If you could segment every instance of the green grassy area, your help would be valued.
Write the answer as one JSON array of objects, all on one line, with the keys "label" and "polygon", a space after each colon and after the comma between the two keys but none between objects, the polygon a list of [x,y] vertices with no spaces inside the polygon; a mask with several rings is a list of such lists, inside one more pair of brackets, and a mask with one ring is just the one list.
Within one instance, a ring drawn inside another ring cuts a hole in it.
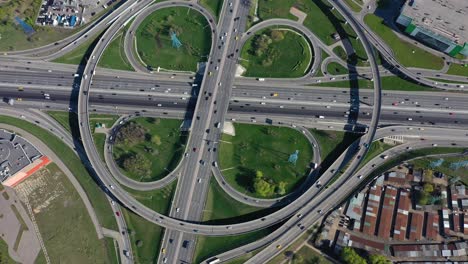
[{"label": "green grassy area", "polygon": [[[177,166],[181,159],[185,148],[185,142],[187,139],[187,133],[180,131],[182,120],[152,118],[138,118],[131,120],[146,129],[146,139],[141,142],[134,144],[123,142],[114,144],[113,153],[114,158],[121,169],[128,177],[138,181],[152,181],[161,179],[173,170]],[[149,174],[145,175],[141,175],[136,172],[125,170],[122,164],[126,156],[140,154],[144,156],[147,160],[151,161],[151,168]],[[160,140],[155,140],[156,137]],[[153,151],[148,151],[150,149]]]},{"label": "green grassy area", "polygon": [[314,138],[318,141],[321,152],[322,161],[321,166],[321,171],[325,171],[346,149],[346,148],[362,135],[360,134],[338,131],[310,129],[309,131],[313,134]]},{"label": "green grassy area", "polygon": [[[198,12],[188,8],[182,7],[172,7],[159,10],[146,17],[136,31],[137,43],[136,47],[140,56],[145,63],[155,68],[160,67],[164,69],[187,71],[196,71],[198,62],[202,61],[206,61],[206,56],[209,54],[211,46],[211,31],[205,18]],[[170,33],[175,31],[182,45],[179,49],[172,47]]]},{"label": "green grassy area", "polygon": [[[454,170],[450,168],[450,165],[455,162],[465,161],[467,159],[464,157],[443,157],[444,161],[441,166],[440,166],[433,170],[441,172],[447,175],[452,178],[455,177],[459,177],[462,182],[466,185],[468,185],[468,167],[463,168],[463,167],[459,168],[458,170]],[[426,169],[430,169],[429,164],[433,161],[440,159],[441,158],[426,157],[424,158],[418,159],[410,162],[416,167],[424,168]]]},{"label": "green grassy area", "polygon": [[[322,49],[321,50],[321,56],[322,62],[321,62],[322,64],[324,60],[328,57],[329,57],[329,54],[327,53]],[[323,75],[321,68],[322,67],[319,67],[316,72],[314,76],[315,77],[322,77]]]},{"label": "green grassy area", "polygon": [[340,58],[343,60],[346,60],[347,58],[347,54],[343,47],[341,46],[338,46],[334,47],[332,51]]},{"label": "green grassy area", "polygon": [[62,161],[74,174],[76,178],[85,191],[91,203],[94,208],[99,221],[102,226],[111,229],[117,229],[117,225],[113,216],[113,213],[109,203],[106,198],[104,193],[98,186],[92,177],[85,168],[78,156],[56,136],[32,123],[19,119],[0,115],[0,123],[8,124],[26,130],[43,142],[45,142],[52,151],[59,157],[61,157]]},{"label": "green grassy area", "polygon": [[228,261],[226,264],[242,264],[246,262],[247,260],[251,258],[263,249],[263,247],[261,248],[256,250],[249,253],[245,254],[241,256]]},{"label": "green grassy area", "polygon": [[367,58],[363,47],[360,41],[352,40],[357,36],[349,24],[345,24],[345,20],[341,16],[336,10],[332,10],[330,5],[326,1],[320,0],[287,0],[279,1],[259,0],[258,13],[259,18],[263,20],[271,18],[286,18],[296,20],[298,19],[296,17],[289,13],[290,8],[294,6],[303,12],[307,14],[307,16],[304,21],[304,25],[310,30],[316,34],[318,38],[322,40],[327,46],[332,44],[336,41],[332,38],[333,33],[338,33],[342,39],[349,37],[352,45],[356,52],[357,53],[349,58],[349,62],[361,66],[365,66]]},{"label": "green grassy area", "polygon": [[[381,84],[383,90],[390,90],[413,91],[438,91],[438,90],[409,81],[396,76],[385,76],[381,78]],[[373,89],[374,85],[372,81],[365,79],[360,79],[356,80],[350,80],[333,82],[329,82],[317,84],[312,84],[312,86],[329,87],[352,88],[369,89]]]},{"label": "green grassy area", "polygon": [[[90,114],[90,125],[92,128],[93,138],[94,142],[102,160],[104,160],[104,147],[106,135],[103,133],[94,133],[96,124],[97,123],[103,124],[106,128],[110,128],[115,123],[118,118],[118,115],[98,114]],[[51,116],[70,133],[79,133],[78,121],[76,113],[72,112],[58,111],[48,111],[47,113]]]},{"label": "green grassy area", "polygon": [[[439,154],[456,153],[462,153],[466,150],[465,148],[447,147],[433,147],[431,148],[425,148],[416,150],[412,150],[404,153],[396,157],[390,159],[373,171],[368,177],[371,178],[380,175],[405,161],[429,155]],[[466,176],[461,179],[467,184]],[[424,160],[423,162],[418,164],[422,165],[424,164]],[[416,160],[415,162],[417,165],[418,163]],[[452,176],[448,173],[449,177]]]},{"label": "green grassy area", "polygon": [[0,239],[0,263],[5,264],[16,264],[16,263],[10,256],[8,250],[8,246],[4,240],[2,239]]},{"label": "green grassy area", "polygon": [[[303,181],[309,170],[308,165],[312,158],[313,154],[312,147],[308,141],[299,131],[289,128],[257,125],[239,124],[234,124],[236,136],[232,136],[223,134],[219,150],[219,164],[228,183],[238,190],[249,195],[259,197],[253,188],[254,179],[257,171],[261,171],[265,177],[273,183],[277,184],[281,182],[286,182],[285,190],[287,194],[297,188]],[[299,157],[296,165],[289,163],[287,158],[298,149],[299,151]],[[279,194],[273,193],[268,197],[277,197]]]},{"label": "green grassy area", "polygon": [[108,254],[109,254],[109,262],[112,263],[120,263],[120,250],[117,243],[114,239],[109,237],[105,237],[105,242]]},{"label": "green grassy area", "polygon": [[209,10],[217,20],[222,8],[224,0],[201,0],[200,3],[201,5]]},{"label": "green grassy area", "polygon": [[120,186],[130,194],[137,200],[145,206],[155,211],[166,215],[169,213],[171,200],[174,194],[177,183],[177,180],[176,180],[163,188],[149,191],[141,191],[135,190],[124,186]]},{"label": "green grassy area", "polygon": [[159,255],[161,242],[163,235],[163,228],[152,223],[147,221],[139,216],[130,211],[126,209],[122,208],[122,212],[125,219],[130,237],[132,249],[133,254],[135,263],[156,263]]},{"label": "green grassy area", "polygon": [[103,33],[98,33],[100,34],[97,34],[93,37],[91,37],[80,45],[74,49],[70,52],[61,57],[54,59],[53,62],[68,64],[70,64],[81,65],[79,64],[85,65],[87,62],[92,51],[92,50],[96,44],[99,40]]},{"label": "green grassy area", "polygon": [[458,64],[452,63],[450,66],[448,72],[447,70],[447,74],[464,76],[468,76],[468,64]]},{"label": "green grassy area", "polygon": [[362,9],[363,8],[352,0],[344,0],[345,3],[355,12],[360,12]]},{"label": "green grassy area", "polygon": [[371,160],[385,151],[393,147],[391,146],[393,145],[386,144],[379,140],[380,141],[374,141],[370,146],[367,154],[366,154],[358,168],[358,169],[362,167],[366,164]]},{"label": "green grassy area", "polygon": [[296,249],[301,246],[301,244],[305,242],[312,233],[314,228],[308,230],[302,235],[294,241],[291,245],[286,248],[282,248],[282,254],[279,254],[268,262],[266,263],[269,264],[280,264],[284,261],[288,259],[285,253]]},{"label": "green grassy area", "polygon": [[441,69],[443,66],[443,59],[432,54],[412,44],[402,40],[395,34],[391,28],[384,24],[382,19],[373,14],[367,14],[364,18],[365,23],[377,34],[378,34],[393,51],[396,59],[406,67],[414,67],[432,69]]},{"label": "green grassy area", "polygon": [[134,71],[126,56],[124,48],[124,41],[125,31],[118,34],[112,41],[105,50],[98,64],[101,67],[114,69],[121,70]]},{"label": "green grassy area", "polygon": [[295,253],[296,262],[293,257],[293,259],[292,264],[300,263],[301,262],[297,261],[299,259],[303,259],[304,263],[326,264],[332,264],[332,262],[331,262],[315,251],[307,246],[303,246],[299,251]]},{"label": "green grassy area", "polygon": [[348,74],[349,72],[349,70],[345,67],[340,64],[335,62],[332,62],[327,65],[327,72],[330,74],[335,75]]},{"label": "green grassy area", "polygon": [[233,236],[221,237],[217,237],[197,236],[197,243],[195,252],[194,263],[200,263],[204,260],[216,255],[224,252],[255,241],[269,234],[275,230],[279,226],[275,224],[275,226],[245,234]]},{"label": "green grassy area", "polygon": [[[241,64],[246,70],[243,76],[254,77],[279,77],[292,78],[304,76],[312,62],[313,57],[312,52],[312,48],[306,39],[302,35],[295,31],[293,32],[280,28],[270,27],[250,37],[242,49],[241,54],[242,59]],[[270,32],[274,32],[282,35],[283,39],[276,39],[268,37],[271,41],[263,52],[259,52],[256,43],[259,38],[270,36]]]},{"label": "green grassy area", "polygon": [[22,189],[24,188],[28,190],[28,199],[31,206],[34,210],[34,216],[49,256],[52,263],[64,262],[69,263],[104,263],[109,261],[108,253],[106,249],[105,240],[99,240],[94,226],[82,200],[65,174],[59,168],[56,164],[52,163],[45,168],[39,171],[18,185],[17,188]]},{"label": "green grassy area", "polygon": [[203,221],[207,224],[231,224],[248,221],[259,218],[271,213],[277,209],[275,208],[268,208],[268,209],[250,206],[235,200],[225,193],[213,177],[210,182],[210,186],[203,215]]}]

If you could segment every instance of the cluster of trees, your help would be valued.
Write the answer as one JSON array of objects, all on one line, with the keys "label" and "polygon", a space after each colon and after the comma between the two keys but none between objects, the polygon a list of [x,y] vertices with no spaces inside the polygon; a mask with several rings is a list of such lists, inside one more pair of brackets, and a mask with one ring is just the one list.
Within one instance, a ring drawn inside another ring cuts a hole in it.
[{"label": "cluster of trees", "polygon": [[263,197],[267,197],[272,195],[275,194],[282,195],[286,194],[286,183],[284,182],[280,182],[276,184],[270,179],[264,176],[262,171],[256,171],[256,173],[255,177],[253,181],[253,190],[254,188],[256,194]]},{"label": "cluster of trees", "polygon": [[138,153],[127,156],[123,159],[122,164],[123,168],[126,170],[142,176],[143,177],[147,177],[151,175],[151,168],[152,164],[151,160],[147,159],[143,154]]},{"label": "cluster of trees", "polygon": [[284,39],[284,35],[283,31],[279,30],[270,30],[264,34],[256,35],[253,41],[252,46],[250,53],[258,57],[263,57],[262,66],[270,66],[273,62],[280,54],[279,50],[276,49],[269,44],[280,41]]},{"label": "cluster of trees", "polygon": [[0,22],[5,25],[9,23],[13,23],[13,19],[17,14],[28,23],[32,26],[34,26],[34,19],[42,2],[41,0],[11,0],[1,5],[0,10]]},{"label": "cluster of trees", "polygon": [[138,124],[134,122],[129,122],[119,129],[119,130],[116,136],[116,143],[119,144],[133,145],[144,141],[146,137],[147,131],[145,128]]},{"label": "cluster of trees", "polygon": [[348,247],[346,247],[342,250],[341,255],[341,259],[342,259],[344,263],[351,264],[391,264],[391,263],[385,256],[381,255],[370,255],[367,259],[363,257],[359,254],[352,248]]},{"label": "cluster of trees", "polygon": [[418,204],[423,205],[425,205],[429,204],[431,200],[432,194],[434,191],[434,185],[430,183],[424,183],[423,188],[423,189],[418,192],[417,195],[417,200]]}]

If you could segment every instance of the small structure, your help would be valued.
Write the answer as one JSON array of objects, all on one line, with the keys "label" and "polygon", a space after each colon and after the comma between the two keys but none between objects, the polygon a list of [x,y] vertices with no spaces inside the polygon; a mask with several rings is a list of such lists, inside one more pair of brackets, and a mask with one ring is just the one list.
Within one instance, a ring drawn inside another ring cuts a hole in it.
[{"label": "small structure", "polygon": [[182,44],[178,38],[176,33],[175,31],[171,31],[170,35],[171,37],[172,45],[173,47],[178,49],[179,48],[183,45]]},{"label": "small structure", "polygon": [[288,162],[293,163],[295,165],[297,161],[299,152],[297,149],[294,153],[289,156]]},{"label": "small structure", "polygon": [[429,165],[430,168],[433,169],[439,167],[443,164],[444,160],[445,159],[440,159],[438,160],[432,161]]}]

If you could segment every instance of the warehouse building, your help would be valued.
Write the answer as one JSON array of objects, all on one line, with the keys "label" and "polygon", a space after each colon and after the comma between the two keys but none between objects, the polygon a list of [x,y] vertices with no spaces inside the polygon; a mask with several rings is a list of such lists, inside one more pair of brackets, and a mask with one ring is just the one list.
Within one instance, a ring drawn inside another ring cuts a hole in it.
[{"label": "warehouse building", "polygon": [[435,49],[453,56],[460,54],[468,57],[468,19],[468,5],[466,0],[407,0],[401,9],[400,14],[396,21],[397,23],[405,28],[405,32],[417,40]]}]

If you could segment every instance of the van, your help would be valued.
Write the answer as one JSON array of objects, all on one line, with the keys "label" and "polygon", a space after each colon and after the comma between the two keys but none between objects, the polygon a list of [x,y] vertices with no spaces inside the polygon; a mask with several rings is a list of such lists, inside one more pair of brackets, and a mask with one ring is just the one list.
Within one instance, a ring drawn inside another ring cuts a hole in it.
[{"label": "van", "polygon": [[79,77],[80,75],[76,73],[72,76],[75,77]]},{"label": "van", "polygon": [[324,119],[326,117],[319,115],[318,118],[320,119]]},{"label": "van", "polygon": [[215,127],[219,129],[221,127],[221,123],[219,122],[218,121],[215,125]]},{"label": "van", "polygon": [[218,166],[217,162],[215,160],[213,163],[213,166],[217,168]]},{"label": "van", "polygon": [[257,78],[258,81],[265,81],[265,78]]}]

